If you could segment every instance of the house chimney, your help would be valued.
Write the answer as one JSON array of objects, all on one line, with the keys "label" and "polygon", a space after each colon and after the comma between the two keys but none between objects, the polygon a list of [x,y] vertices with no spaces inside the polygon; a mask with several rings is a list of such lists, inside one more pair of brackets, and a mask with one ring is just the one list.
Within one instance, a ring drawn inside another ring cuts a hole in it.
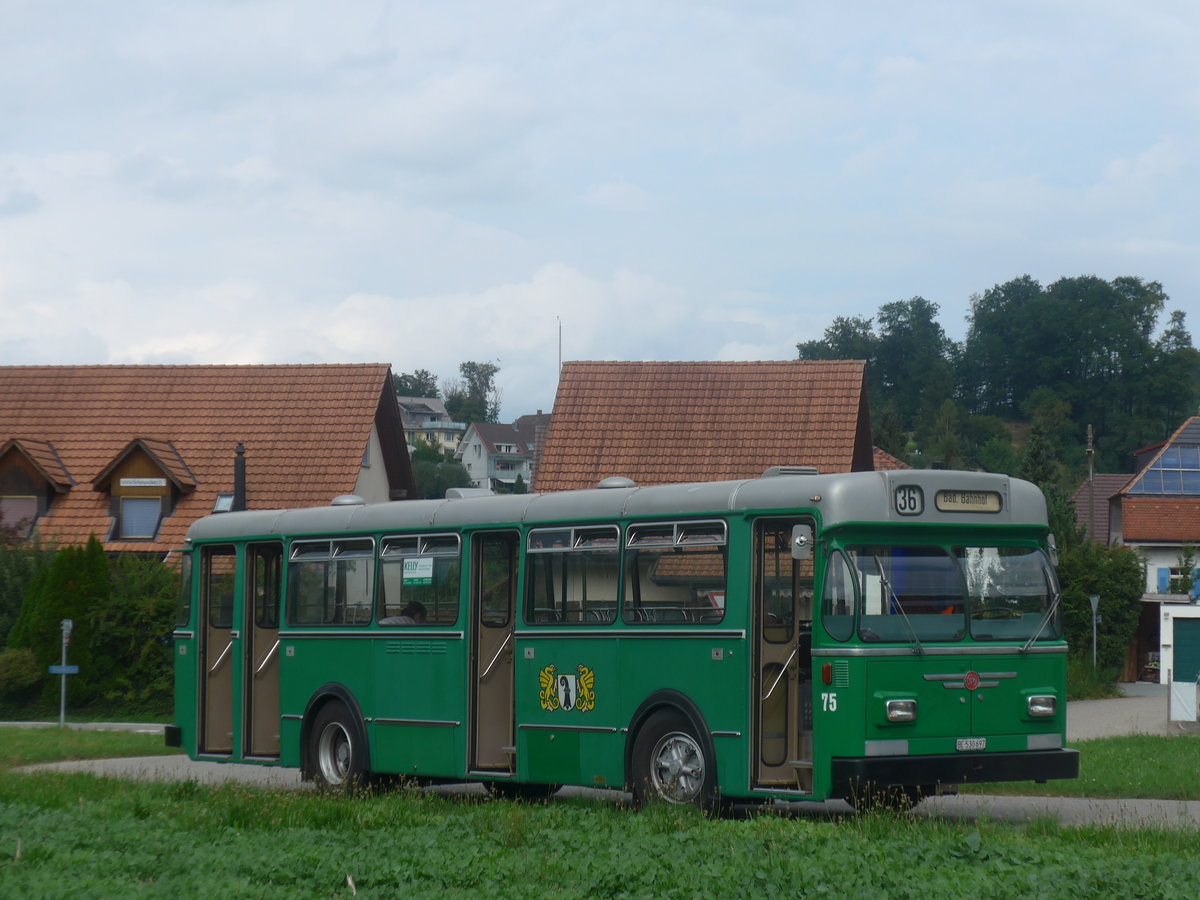
[{"label": "house chimney", "polygon": [[246,509],[246,487],[245,450],[243,442],[239,441],[236,447],[236,453],[234,465],[234,496],[231,511],[242,511]]}]

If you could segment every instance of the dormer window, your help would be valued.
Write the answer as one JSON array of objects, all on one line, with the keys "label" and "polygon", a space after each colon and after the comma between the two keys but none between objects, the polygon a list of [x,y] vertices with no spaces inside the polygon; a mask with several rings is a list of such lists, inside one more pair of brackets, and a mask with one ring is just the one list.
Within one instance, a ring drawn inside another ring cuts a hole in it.
[{"label": "dormer window", "polygon": [[145,438],[132,441],[92,483],[97,491],[108,491],[111,498],[110,513],[114,520],[109,540],[154,540],[157,536],[161,520],[172,513],[179,496],[191,492],[196,486],[195,479],[171,442]]},{"label": "dormer window", "polygon": [[163,498],[155,497],[121,497],[117,537],[121,539],[153,539],[156,535],[163,512]]},{"label": "dormer window", "polygon": [[38,519],[47,512],[55,496],[67,492],[74,483],[50,442],[27,439],[9,439],[0,448],[0,530],[21,539],[30,537]]}]

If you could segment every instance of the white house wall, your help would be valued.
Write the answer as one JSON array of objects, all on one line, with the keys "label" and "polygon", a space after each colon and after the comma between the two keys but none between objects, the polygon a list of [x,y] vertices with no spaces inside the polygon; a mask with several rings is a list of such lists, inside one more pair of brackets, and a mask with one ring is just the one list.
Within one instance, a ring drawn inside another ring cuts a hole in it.
[{"label": "white house wall", "polygon": [[390,499],[389,493],[390,489],[383,453],[376,428],[373,424],[369,439],[369,451],[367,455],[368,464],[361,468],[355,486],[355,493],[369,502],[384,502]]}]

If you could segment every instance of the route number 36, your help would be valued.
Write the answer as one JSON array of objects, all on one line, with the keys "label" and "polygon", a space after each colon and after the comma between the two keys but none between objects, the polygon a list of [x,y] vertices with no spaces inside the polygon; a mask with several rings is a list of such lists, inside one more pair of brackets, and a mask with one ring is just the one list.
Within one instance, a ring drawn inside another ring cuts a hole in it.
[{"label": "route number 36", "polygon": [[899,485],[894,492],[894,500],[896,512],[901,515],[909,516],[922,514],[924,505],[923,493],[920,487],[915,485]]}]

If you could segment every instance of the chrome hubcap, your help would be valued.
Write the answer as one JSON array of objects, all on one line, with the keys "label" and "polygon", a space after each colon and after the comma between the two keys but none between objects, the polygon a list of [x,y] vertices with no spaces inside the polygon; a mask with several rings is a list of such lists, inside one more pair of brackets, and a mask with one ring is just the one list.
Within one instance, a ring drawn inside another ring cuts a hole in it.
[{"label": "chrome hubcap", "polygon": [[681,804],[694,802],[698,798],[704,782],[704,758],[700,747],[690,735],[680,732],[672,732],[661,738],[656,745],[652,754],[650,775],[655,792],[668,802]]},{"label": "chrome hubcap", "polygon": [[323,729],[318,746],[318,763],[322,777],[328,784],[337,785],[345,781],[350,771],[351,751],[351,741],[349,735],[340,723],[331,722]]}]

